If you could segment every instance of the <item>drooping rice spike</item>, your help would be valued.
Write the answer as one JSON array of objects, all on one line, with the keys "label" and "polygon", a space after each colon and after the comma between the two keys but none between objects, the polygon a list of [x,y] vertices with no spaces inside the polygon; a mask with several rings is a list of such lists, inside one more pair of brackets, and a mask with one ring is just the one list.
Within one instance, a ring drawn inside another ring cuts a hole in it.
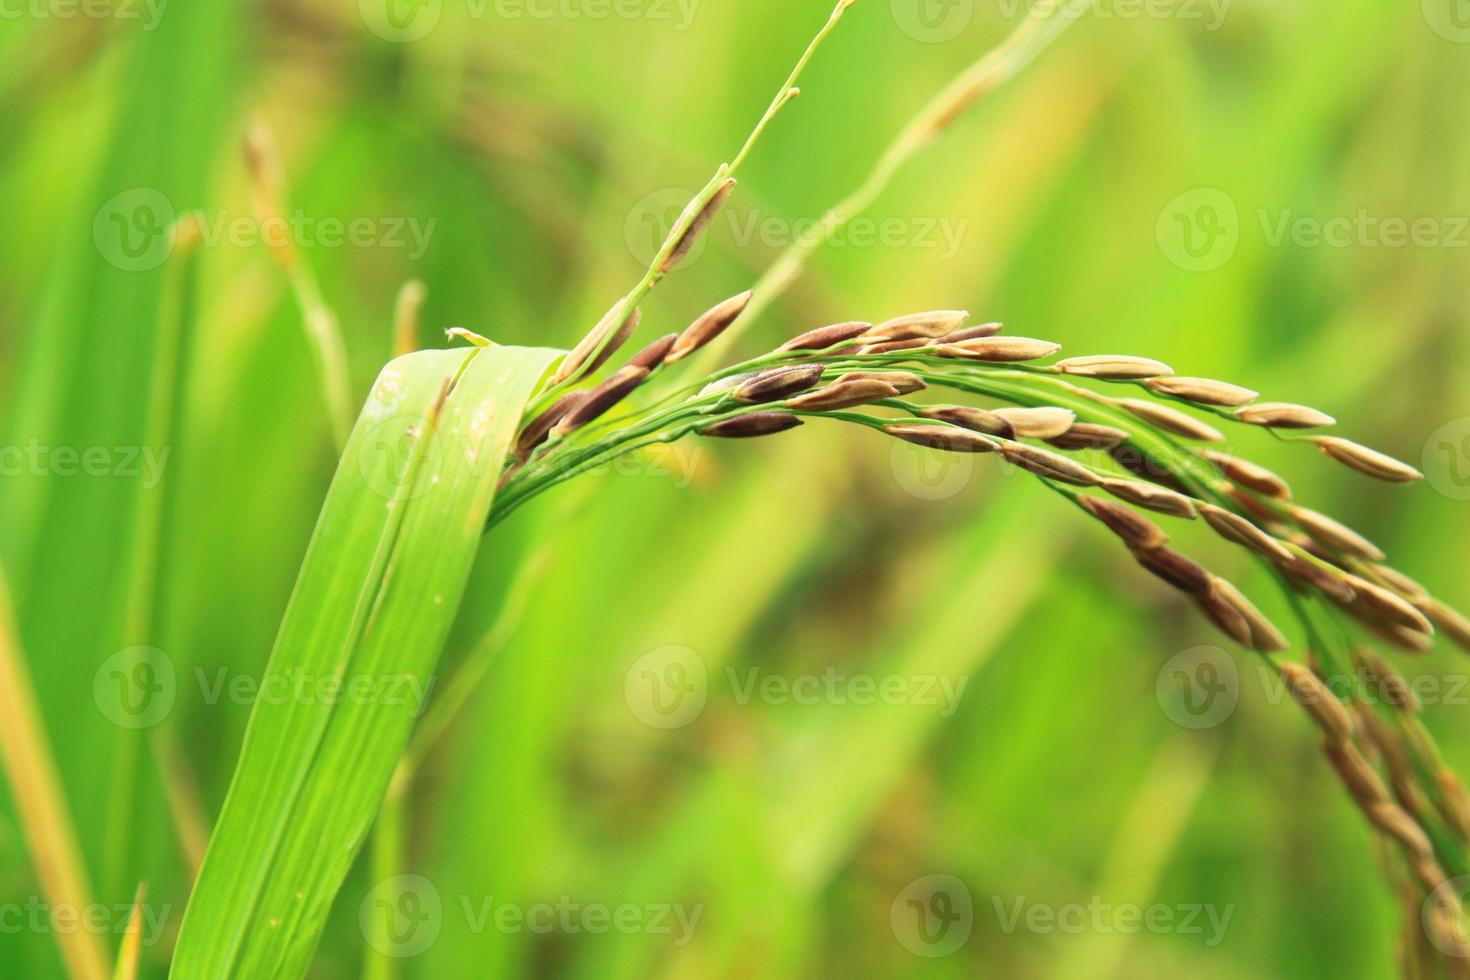
[{"label": "drooping rice spike", "polygon": [[942,337],[955,331],[968,319],[969,314],[964,311],[930,311],[901,316],[883,322],[864,332],[863,339],[869,343],[878,343],[923,338],[930,339]]},{"label": "drooping rice spike", "polygon": [[884,426],[883,431],[904,441],[918,445],[952,452],[985,453],[996,451],[997,446],[995,442],[975,432],[953,425],[946,425],[911,423],[896,423]]},{"label": "drooping rice spike", "polygon": [[1343,438],[1328,436],[1317,436],[1313,441],[1324,454],[1359,472],[1383,481],[1395,483],[1412,483],[1424,478],[1419,470],[1388,455]]},{"label": "drooping rice spike", "polygon": [[554,427],[553,434],[563,436],[590,423],[604,414],[638,387],[651,373],[646,369],[634,367],[626,367],[620,369],[601,384],[587,392],[585,397],[576,403]]},{"label": "drooping rice spike", "polygon": [[636,307],[624,317],[620,315],[626,299],[619,299],[603,316],[593,328],[562,361],[554,375],[554,381],[559,384],[590,374],[607,361],[630,336],[636,328],[640,315]]},{"label": "drooping rice spike", "polygon": [[1275,428],[1302,429],[1330,426],[1337,422],[1334,418],[1313,408],[1289,403],[1269,402],[1246,406],[1239,409],[1234,413],[1238,420],[1246,423]]},{"label": "drooping rice spike", "polygon": [[1258,393],[1244,387],[1213,379],[1189,377],[1162,377],[1149,380],[1145,383],[1154,391],[1200,404],[1216,406],[1235,407],[1243,405],[1258,397]]},{"label": "drooping rice spike", "polygon": [[1222,442],[1226,439],[1219,430],[1192,416],[1166,405],[1139,399],[1120,399],[1119,404],[1133,414],[1160,429],[1190,439],[1212,442]]},{"label": "drooping rice spike", "polygon": [[1080,495],[1076,499],[1078,505],[1101,522],[1132,548],[1150,549],[1164,546],[1169,540],[1168,535],[1159,526],[1129,507],[1096,496]]},{"label": "drooping rice spike", "polygon": [[974,407],[949,405],[926,408],[921,413],[923,417],[952,423],[979,433],[1007,438],[1012,438],[1016,435],[1010,423],[994,412]]},{"label": "drooping rice spike", "polygon": [[1335,742],[1347,743],[1355,730],[1352,717],[1333,693],[1310,669],[1299,664],[1287,662],[1281,665],[1282,674],[1291,695],[1317,722],[1327,736]]},{"label": "drooping rice spike", "polygon": [[1016,437],[1047,439],[1057,437],[1071,429],[1076,420],[1075,414],[1070,410],[1052,407],[999,408],[993,413],[1009,423]]},{"label": "drooping rice spike", "polygon": [[1253,462],[1211,450],[1204,450],[1201,455],[1234,483],[1274,499],[1286,500],[1291,498],[1291,490],[1287,483],[1273,472]]},{"label": "drooping rice spike", "polygon": [[1293,506],[1290,511],[1292,518],[1317,541],[1329,547],[1353,556],[1375,562],[1382,561],[1385,556],[1381,549],[1360,534],[1341,522],[1322,513],[1300,506]]},{"label": "drooping rice spike", "polygon": [[997,321],[959,329],[938,338],[939,343],[953,344],[968,340],[994,336],[1002,331],[1003,325]]},{"label": "drooping rice spike", "polygon": [[1047,341],[1021,337],[994,336],[977,338],[954,343],[941,344],[935,352],[942,357],[1006,363],[1028,361],[1046,357],[1061,349],[1060,345]]},{"label": "drooping rice spike", "polygon": [[871,324],[859,321],[832,324],[807,331],[785,342],[777,349],[791,351],[824,350],[856,338],[871,328]]},{"label": "drooping rice spike", "polygon": [[1293,553],[1282,543],[1249,520],[1233,512],[1202,501],[1196,505],[1201,517],[1221,536],[1278,562],[1290,562],[1294,557]]},{"label": "drooping rice spike", "polygon": [[701,315],[681,333],[665,359],[666,364],[676,363],[708,344],[727,329],[746,309],[753,295],[752,291],[745,291],[723,301]]},{"label": "drooping rice spike", "polygon": [[742,383],[735,391],[733,397],[739,401],[749,403],[761,403],[782,400],[810,388],[819,382],[825,369],[821,363],[773,368],[759,373]]},{"label": "drooping rice spike", "polygon": [[1195,595],[1209,591],[1212,587],[1213,576],[1200,564],[1172,549],[1162,547],[1149,549],[1134,549],[1134,556],[1141,565],[1159,578],[1184,592]]},{"label": "drooping rice spike", "polygon": [[1041,477],[1079,486],[1095,486],[1101,483],[1102,478],[1089,468],[1058,454],[1022,443],[1007,442],[1002,445],[1001,450],[1006,460],[1016,466]]},{"label": "drooping rice spike", "polygon": [[712,424],[699,430],[700,435],[722,438],[752,438],[784,431],[803,425],[803,420],[790,414],[777,412],[753,412],[731,417]]},{"label": "drooping rice spike", "polygon": [[861,371],[844,373],[837,379],[838,383],[850,381],[865,380],[881,381],[894,387],[900,395],[913,393],[927,388],[927,383],[919,376],[911,372],[895,370],[893,371]]},{"label": "drooping rice spike", "polygon": [[827,411],[860,406],[887,398],[897,397],[900,393],[896,386],[875,378],[862,378],[844,381],[839,380],[829,385],[788,400],[785,405],[791,409],[807,411]]},{"label": "drooping rice spike", "polygon": [[1129,438],[1129,433],[1124,430],[1102,424],[1078,422],[1074,424],[1064,432],[1047,440],[1053,447],[1071,451],[1090,449],[1109,449],[1117,446]]},{"label": "drooping rice spike", "polygon": [[677,242],[672,246],[659,266],[658,272],[665,274],[675,269],[693,248],[734,191],[737,181],[732,177],[726,179],[709,199],[703,204],[684,230]]},{"label": "drooping rice spike", "polygon": [[1124,355],[1090,355],[1068,358],[1058,362],[1052,367],[1060,373],[1093,378],[1119,380],[1137,380],[1172,375],[1174,370],[1168,365],[1154,359]]},{"label": "drooping rice spike", "polygon": [[1115,496],[1128,502],[1158,512],[1192,520],[1196,514],[1196,503],[1192,498],[1169,489],[1142,482],[1112,478],[1106,478],[1101,482],[1104,489]]}]

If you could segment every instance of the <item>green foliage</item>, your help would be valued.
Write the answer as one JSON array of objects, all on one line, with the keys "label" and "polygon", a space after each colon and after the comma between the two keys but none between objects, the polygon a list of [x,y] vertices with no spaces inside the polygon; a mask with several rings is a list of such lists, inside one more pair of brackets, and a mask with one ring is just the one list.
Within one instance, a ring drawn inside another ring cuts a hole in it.
[{"label": "green foliage", "polygon": [[[1321,762],[1308,725],[1245,671],[1240,703],[1227,725],[1189,732],[1159,711],[1154,687],[1168,658],[1216,636],[1137,570],[1094,525],[982,461],[970,472],[928,473],[873,434],[839,432],[764,446],[674,450],[540,497],[485,538],[442,658],[443,682],[477,645],[533,549],[547,567],[481,687],[422,766],[385,867],[433,881],[445,911],[435,942],[415,957],[387,958],[393,977],[923,975],[1379,978],[1392,960],[1397,911],[1382,887],[1362,821]],[[0,424],[4,446],[139,446],[145,429],[168,272],[118,270],[96,251],[92,222],[115,194],[153,186],[183,210],[248,219],[252,205],[236,147],[251,114],[263,115],[279,135],[290,206],[312,217],[435,220],[425,255],[379,245],[301,249],[342,324],[358,399],[389,358],[393,295],[412,276],[430,288],[419,344],[439,346],[442,326],[459,323],[506,344],[572,344],[643,272],[641,200],[665,187],[696,188],[753,122],[831,4],[702,3],[685,31],[658,20],[475,18],[454,2],[422,42],[390,44],[364,28],[358,4],[239,4],[170,2],[156,33],[82,20],[6,20],[0,32],[0,214]],[[1350,433],[1416,463],[1435,429],[1468,416],[1463,248],[1272,243],[1260,218],[1466,215],[1470,60],[1411,4],[1353,0],[1330,7],[1231,3],[1217,28],[1182,17],[1085,17],[1046,55],[903,171],[868,214],[906,228],[947,221],[956,246],[849,244],[817,253],[807,276],[750,329],[743,356],[821,322],[957,306],[1082,352],[1138,351],[1330,410]],[[251,823],[230,786],[253,704],[206,696],[198,679],[262,677],[337,461],[308,344],[288,289],[264,246],[222,238],[197,254],[178,435],[172,439],[154,629],[125,636],[139,479],[55,475],[0,477],[0,547],[45,720],[100,903],[126,905],[143,877],[160,932],[145,931],[140,977],[160,978],[206,919],[177,930],[195,878],[173,825],[154,742],[177,741],[207,822]],[[789,235],[861,181],[878,150],[934,91],[1011,26],[984,3],[955,37],[930,44],[903,32],[882,0],[849,11],[743,169],[732,221],[646,304],[643,338],[678,329],[717,299],[747,288]],[[1430,486],[1404,494],[1248,433],[1239,449],[1293,476],[1299,500],[1352,521],[1446,599],[1464,607],[1464,501]],[[1237,909],[1219,948],[1187,936],[1004,933],[990,900],[1210,903]],[[878,677],[941,669],[969,678],[956,713],[737,700],[727,674],[796,677],[832,667]],[[479,929],[461,910],[502,903],[702,904],[693,943],[658,934]],[[977,897],[976,931],[954,956],[922,961],[900,947],[889,926],[890,903],[907,882],[938,871],[963,877]],[[170,657],[179,683],[169,716],[143,734],[108,723],[91,690],[103,662],[139,642]],[[641,656],[670,644],[696,650],[710,674],[709,702],[685,727],[657,731],[630,712],[624,683]],[[1208,271],[1179,267],[1158,243],[1159,216],[1179,193],[1219,188],[1239,209],[1236,253]],[[388,873],[362,859],[347,873],[310,971],[323,980],[359,977],[372,950],[359,913]],[[260,904],[193,948],[201,955],[302,956],[310,917],[286,899],[295,945],[249,946]],[[38,889],[8,794],[0,790],[0,902],[23,902]],[[51,933],[0,931],[6,973],[46,979],[63,975]],[[1470,771],[1465,705],[1438,704],[1424,714],[1455,770]],[[1460,662],[1444,651],[1400,666],[1449,692]],[[1244,556],[1217,570],[1263,596]]]},{"label": "green foliage", "polygon": [[494,347],[480,350],[427,351],[401,357],[384,368],[355,427],[325,502],[263,681],[317,694],[256,703],[239,761],[186,915],[172,971],[174,977],[303,976],[334,898],[372,824],[412,725],[425,706],[438,657],[461,598],[507,452],[527,400],[560,351]]}]

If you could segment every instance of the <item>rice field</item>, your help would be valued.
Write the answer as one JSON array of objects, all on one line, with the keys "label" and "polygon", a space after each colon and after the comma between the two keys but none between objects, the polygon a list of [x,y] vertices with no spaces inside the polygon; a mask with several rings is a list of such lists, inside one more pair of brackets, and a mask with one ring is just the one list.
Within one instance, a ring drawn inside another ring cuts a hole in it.
[{"label": "rice field", "polygon": [[1465,266],[1470,250],[1470,23],[1454,1],[1273,5],[1235,0],[1001,0],[372,0],[326,3],[27,0],[0,12],[0,205],[0,762],[0,965],[22,978],[856,976],[1446,978],[1470,975],[1463,896],[1470,890],[1470,625],[1463,553],[1470,482]]}]

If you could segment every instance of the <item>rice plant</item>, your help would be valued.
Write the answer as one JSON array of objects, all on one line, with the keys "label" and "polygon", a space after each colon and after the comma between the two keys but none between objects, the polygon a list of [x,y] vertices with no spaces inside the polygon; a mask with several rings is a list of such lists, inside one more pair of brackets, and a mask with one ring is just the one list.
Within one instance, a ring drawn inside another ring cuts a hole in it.
[{"label": "rice plant", "polygon": [[[1463,883],[1470,878],[1470,795],[1422,720],[1423,707],[1392,657],[1427,653],[1440,635],[1470,653],[1470,620],[1415,580],[1366,535],[1297,496],[1286,476],[1224,448],[1241,432],[1267,433],[1312,463],[1345,467],[1364,480],[1411,486],[1424,478],[1414,466],[1334,432],[1335,418],[1283,391],[1256,392],[1249,377],[1215,378],[1211,363],[1189,364],[1187,375],[1144,353],[1113,353],[1106,339],[1069,325],[1023,324],[1020,334],[943,307],[889,318],[845,308],[759,355],[733,354],[816,252],[973,106],[1032,61],[1088,4],[1042,0],[1004,42],[942,88],[896,135],[866,179],[747,285],[676,332],[650,330],[649,294],[683,266],[739,190],[738,175],[768,129],[799,107],[797,81],[856,0],[840,0],[735,154],[691,197],[641,276],[570,349],[514,346],[465,327],[450,328],[445,349],[414,350],[427,283],[406,284],[395,309],[394,358],[379,373],[354,424],[348,422],[351,386],[343,331],[308,261],[288,247],[271,250],[294,300],[339,458],[261,683],[316,676],[344,688],[392,677],[419,692],[435,678],[480,560],[499,560],[503,536],[533,501],[573,498],[587,473],[678,443],[699,442],[736,454],[730,443],[828,439],[838,427],[863,433],[876,453],[905,442],[941,458],[964,454],[1055,496],[1058,516],[1119,542],[1138,569],[1162,581],[1284,687],[1332,774],[1377,840],[1374,858],[1404,911],[1399,964],[1405,977],[1470,976]],[[168,966],[177,979],[309,976],[342,888],[364,857],[380,877],[405,867],[405,812],[440,742],[492,676],[490,662],[514,630],[515,609],[536,586],[534,559],[503,572],[510,584],[504,612],[448,673],[431,698],[256,701],[217,820],[204,817],[177,747],[163,734],[147,748],[162,768],[172,832],[197,873]],[[36,710],[0,579],[0,746],[42,886],[52,901],[87,906],[92,889]],[[184,275],[201,230],[189,217],[177,222],[145,422],[158,442],[179,424],[180,325],[194,296]],[[85,936],[57,937],[69,976],[137,976],[147,887],[140,883],[114,949]],[[1172,542],[1190,522],[1255,561],[1291,616],[1271,619],[1242,588]],[[126,608],[130,631],[150,632],[164,511],[155,498],[136,513],[135,585]],[[244,154],[256,208],[267,217],[285,212],[282,174],[268,128],[251,126]],[[138,769],[142,746],[125,742],[113,762],[122,784]],[[366,951],[365,976],[395,976],[391,959]]]}]

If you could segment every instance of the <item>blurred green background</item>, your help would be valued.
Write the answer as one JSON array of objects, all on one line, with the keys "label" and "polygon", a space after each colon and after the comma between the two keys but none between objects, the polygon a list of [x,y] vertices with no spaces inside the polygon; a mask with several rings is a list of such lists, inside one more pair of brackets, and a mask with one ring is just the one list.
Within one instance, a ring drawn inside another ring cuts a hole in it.
[{"label": "blurred green background", "polygon": [[[383,877],[364,860],[341,895],[313,975],[649,977],[799,976],[1344,978],[1392,976],[1399,911],[1375,864],[1370,834],[1321,760],[1311,729],[1245,658],[1221,658],[1233,707],[1191,728],[1170,658],[1219,639],[1097,527],[986,461],[943,463],[838,428],[814,427],[764,445],[677,447],[545,497],[488,536],[445,671],[498,615],[514,569],[541,552],[547,567],[489,678],[411,790],[404,867],[434,929],[372,955],[364,936]],[[409,278],[427,284],[420,344],[459,324],[506,343],[569,346],[635,280],[688,193],[733,152],[830,8],[828,0],[451,0],[123,2],[97,8],[24,0],[0,20],[0,355],[0,547],[42,713],[109,929],[144,878],[157,928],[143,952],[145,976],[163,975],[190,883],[158,765],[192,775],[206,816],[221,806],[250,704],[205,688],[262,669],[336,457],[321,388],[289,284],[260,240],[240,143],[252,119],[276,133],[299,250],[343,326],[356,403],[391,353],[394,295]],[[1463,0],[1306,2],[1102,0],[1034,64],[927,149],[744,339],[749,354],[822,322],[958,307],[1081,353],[1134,352],[1331,411],[1352,435],[1424,467],[1429,480],[1407,491],[1375,484],[1267,436],[1230,446],[1288,474],[1300,500],[1353,521],[1450,603],[1470,605],[1464,558],[1470,490],[1470,229],[1470,13]],[[858,183],[892,135],[939,87],[1001,39],[1026,12],[1022,0],[860,0],[809,66],[800,98],[769,129],[702,253],[644,306],[644,338],[671,331],[752,282],[792,236]],[[62,976],[51,928],[21,917],[39,891],[8,793],[0,795],[0,962],[7,977]],[[111,722],[102,665],[135,644],[161,649],[177,678],[166,716],[138,731]],[[1460,773],[1470,771],[1470,713],[1461,660],[1446,649],[1404,665],[1442,692],[1426,719]],[[163,445],[144,436],[162,323],[188,297],[180,419]],[[162,496],[162,544],[146,630],[131,617],[139,517]],[[869,705],[844,685],[813,699],[744,692],[751,677],[789,683],[831,675],[911,686]],[[1278,613],[1282,606],[1245,558],[1184,527],[1178,538]],[[194,277],[179,284],[157,227],[197,208],[205,229]],[[672,719],[649,709],[668,664],[683,665],[698,698]],[[1166,926],[1129,928],[1127,908],[1160,909]],[[66,461],[99,446],[92,473]]]}]

